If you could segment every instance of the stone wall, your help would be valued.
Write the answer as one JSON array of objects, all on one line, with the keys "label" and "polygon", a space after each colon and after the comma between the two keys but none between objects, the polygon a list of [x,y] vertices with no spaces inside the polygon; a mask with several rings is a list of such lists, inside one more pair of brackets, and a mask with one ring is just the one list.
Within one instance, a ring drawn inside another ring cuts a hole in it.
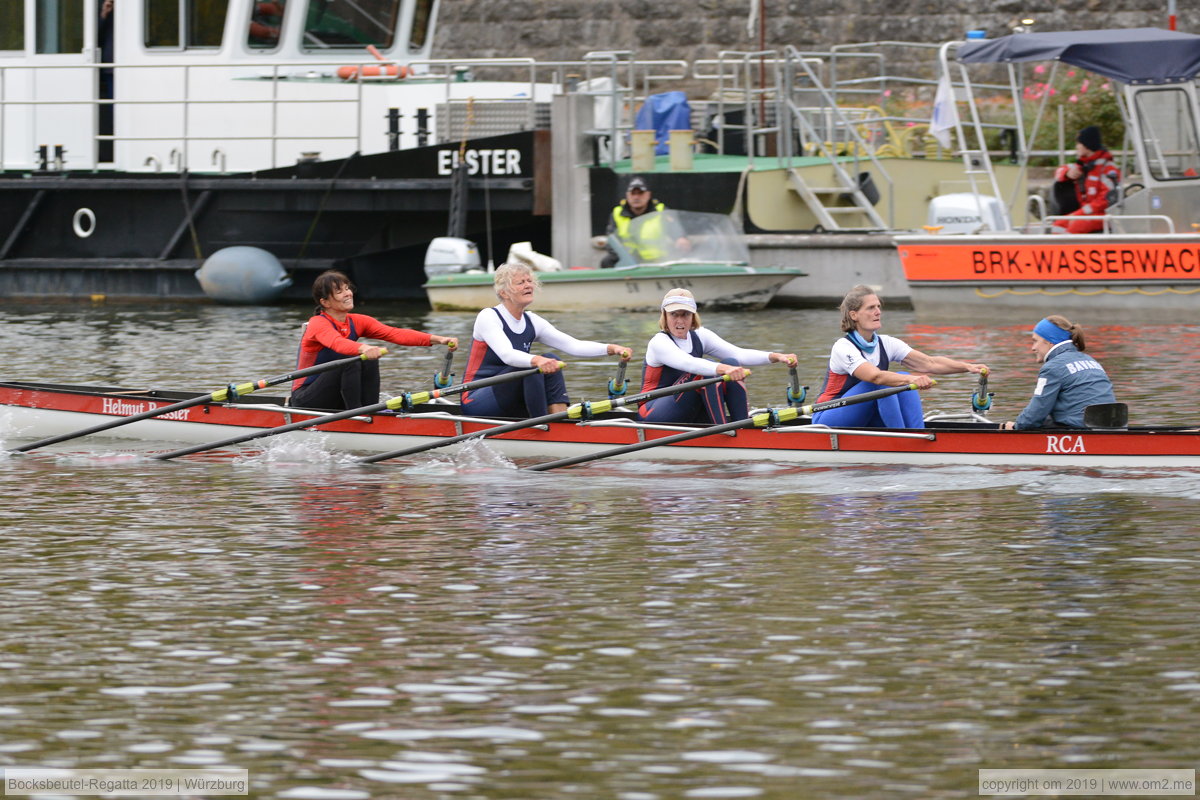
[{"label": "stone wall", "polygon": [[[963,38],[965,30],[982,29],[992,38],[1007,34],[1022,16],[1035,18],[1034,31],[1098,28],[1167,27],[1167,3],[1159,0],[1066,0],[1060,2],[1005,0],[866,0],[856,4],[833,0],[698,0],[683,4],[648,0],[441,0],[434,53],[441,58],[519,56],[547,60],[576,60],[593,50],[629,50],[641,59],[681,59],[714,58],[720,50],[776,49],[790,44],[802,50],[821,50],[836,44],[890,40],[936,42]],[[1193,3],[1179,3],[1177,28],[1183,32],[1200,29],[1200,7]],[[747,18],[753,1],[765,9],[763,25],[748,32]]]}]

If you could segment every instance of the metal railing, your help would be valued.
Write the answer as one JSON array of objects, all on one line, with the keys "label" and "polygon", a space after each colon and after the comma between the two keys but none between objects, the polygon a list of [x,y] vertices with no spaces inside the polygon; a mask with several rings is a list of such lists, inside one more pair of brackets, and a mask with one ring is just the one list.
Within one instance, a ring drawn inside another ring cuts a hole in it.
[{"label": "metal railing", "polygon": [[1170,216],[1155,214],[1102,214],[1084,215],[1072,214],[1070,215],[1051,215],[1045,216],[1040,220],[1041,233],[1049,233],[1052,226],[1059,221],[1065,222],[1085,220],[1102,221],[1102,233],[1107,234],[1114,233],[1114,225],[1121,229],[1118,233],[1132,233],[1124,229],[1127,222],[1141,222],[1146,223],[1147,233],[1158,233],[1152,229],[1155,222],[1165,223],[1165,232],[1168,236],[1176,233],[1174,221]]},{"label": "metal railing", "polygon": [[[787,160],[804,154],[804,147],[831,160],[847,156],[871,160],[891,196],[891,183],[876,157],[882,144],[897,139],[889,126],[911,126],[928,121],[870,106],[851,108],[847,104],[898,87],[928,87],[934,80],[893,74],[883,54],[861,50],[888,46],[931,47],[920,43],[879,42],[837,47],[822,53],[798,51],[722,51],[715,60],[638,60],[632,51],[594,51],[575,61],[541,61],[528,58],[425,59],[407,64],[416,75],[405,79],[364,78],[359,70],[349,81],[335,78],[339,67],[362,65],[380,66],[379,61],[329,61],[315,62],[20,65],[0,63],[0,169],[8,168],[14,152],[7,142],[27,122],[18,111],[87,106],[93,110],[93,143],[163,142],[187,155],[177,168],[188,168],[187,158],[198,159],[193,145],[206,143],[267,142],[270,167],[280,167],[285,143],[320,140],[342,143],[346,151],[364,151],[367,137],[382,138],[384,131],[364,130],[364,87],[379,82],[441,84],[440,104],[449,109],[469,102],[460,87],[496,76],[528,86],[523,98],[494,99],[523,108],[517,115],[526,129],[540,126],[537,103],[550,92],[577,92],[609,101],[608,109],[586,134],[611,143],[604,162],[619,161],[637,109],[655,91],[687,81],[715,84],[715,97],[704,110],[715,120],[715,151],[728,152],[730,134],[741,133],[749,163],[769,153]],[[142,97],[106,100],[77,94],[74,99],[49,98],[22,76],[32,71],[88,70],[94,87],[101,69],[135,82]],[[99,107],[161,109],[178,127],[170,134],[124,129],[123,134],[99,134],[95,121]],[[209,117],[208,109],[264,106],[265,131],[251,133],[198,130],[195,122]],[[203,73],[214,70],[270,84],[266,91],[214,95]],[[292,108],[319,105],[329,107],[320,134],[284,129],[284,120]],[[344,86],[343,97],[294,96],[283,90],[307,83]],[[153,96],[154,71],[168,70],[178,91],[171,97]],[[222,158],[235,165],[233,152],[212,156],[214,167]],[[608,88],[593,88],[593,80],[607,78]],[[140,153],[133,168],[141,168],[146,153]],[[453,139],[439,139],[431,123],[433,144]]]},{"label": "metal railing", "polygon": [[[18,65],[0,63],[0,170],[32,163],[21,158],[7,164],[5,158],[12,148],[6,145],[16,126],[24,128],[29,120],[18,118],[20,109],[30,109],[35,116],[41,109],[92,108],[92,143],[165,142],[186,153],[189,144],[208,142],[265,142],[270,144],[270,167],[280,166],[281,144],[291,141],[343,141],[346,151],[364,150],[363,110],[365,86],[377,83],[442,85],[439,105],[449,109],[471,102],[501,102],[523,107],[523,130],[538,127],[538,101],[549,92],[563,92],[582,75],[592,76],[606,70],[611,76],[628,76],[630,85],[643,85],[642,96],[614,81],[619,96],[613,108],[621,114],[607,121],[607,134],[616,142],[621,132],[631,130],[633,121],[626,110],[645,98],[654,82],[683,80],[688,70],[684,61],[638,61],[618,53],[593,53],[578,61],[537,61],[525,58],[470,59],[430,59],[411,62],[413,76],[406,78],[364,78],[359,70],[348,81],[337,78],[338,67],[359,66],[344,60],[315,62],[122,64]],[[114,77],[146,73],[134,79],[142,97],[104,99],[78,92],[70,99],[50,98],[24,77],[34,72],[63,71],[91,71],[90,86],[97,86],[100,70],[114,70]],[[99,134],[98,111],[102,105],[122,109],[154,107],[177,122],[177,134]],[[238,106],[268,108],[266,130],[252,135],[227,132],[196,133],[194,122],[205,117],[205,108]],[[529,85],[522,98],[463,97],[462,86],[477,83],[482,74]],[[331,107],[322,120],[333,133],[283,131],[282,120],[288,109],[318,105]],[[232,76],[269,82],[270,91],[213,97],[212,83],[200,75],[217,69]],[[350,97],[282,96],[282,87],[308,84],[344,87]],[[170,84],[177,91],[173,97],[154,97],[155,73],[171,75]],[[378,61],[360,64],[378,67]]]}]

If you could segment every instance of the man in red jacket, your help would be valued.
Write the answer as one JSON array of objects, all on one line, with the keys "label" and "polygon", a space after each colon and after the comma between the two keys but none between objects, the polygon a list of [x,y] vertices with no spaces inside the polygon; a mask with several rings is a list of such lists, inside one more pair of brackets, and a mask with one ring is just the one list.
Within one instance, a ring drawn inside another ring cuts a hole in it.
[{"label": "man in red jacket", "polygon": [[[1088,126],[1081,130],[1077,138],[1076,149],[1078,160],[1070,165],[1059,168],[1055,179],[1060,182],[1074,182],[1074,189],[1079,208],[1071,212],[1069,216],[1091,217],[1103,215],[1115,199],[1120,181],[1120,169],[1115,165],[1111,153],[1103,147],[1100,129],[1095,126]],[[1104,225],[1103,219],[1084,218],[1055,220],[1056,233],[1090,233],[1103,231]]]}]

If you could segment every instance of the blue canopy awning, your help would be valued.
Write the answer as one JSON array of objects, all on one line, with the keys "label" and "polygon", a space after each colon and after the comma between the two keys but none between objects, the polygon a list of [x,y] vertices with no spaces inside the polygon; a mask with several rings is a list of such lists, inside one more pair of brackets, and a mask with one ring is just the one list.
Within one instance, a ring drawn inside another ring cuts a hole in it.
[{"label": "blue canopy awning", "polygon": [[1200,36],[1154,28],[1076,31],[1013,34],[999,39],[966,42],[957,49],[956,57],[962,63],[993,63],[1058,60],[1124,83],[1135,84],[1178,83],[1192,80],[1200,70]]}]

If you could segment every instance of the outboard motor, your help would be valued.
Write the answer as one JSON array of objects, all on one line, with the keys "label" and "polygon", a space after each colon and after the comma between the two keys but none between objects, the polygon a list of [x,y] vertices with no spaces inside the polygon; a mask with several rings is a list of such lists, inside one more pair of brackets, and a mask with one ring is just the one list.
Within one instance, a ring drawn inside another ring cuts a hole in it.
[{"label": "outboard motor", "polygon": [[481,269],[481,264],[478,249],[475,243],[465,239],[456,237],[438,237],[431,240],[425,255],[424,270],[427,277],[431,278],[440,275],[459,273]]},{"label": "outboard motor", "polygon": [[940,227],[939,234],[969,234],[984,231],[1002,231],[1007,229],[1002,203],[994,197],[965,192],[943,195],[933,198],[929,205],[927,226]]}]

